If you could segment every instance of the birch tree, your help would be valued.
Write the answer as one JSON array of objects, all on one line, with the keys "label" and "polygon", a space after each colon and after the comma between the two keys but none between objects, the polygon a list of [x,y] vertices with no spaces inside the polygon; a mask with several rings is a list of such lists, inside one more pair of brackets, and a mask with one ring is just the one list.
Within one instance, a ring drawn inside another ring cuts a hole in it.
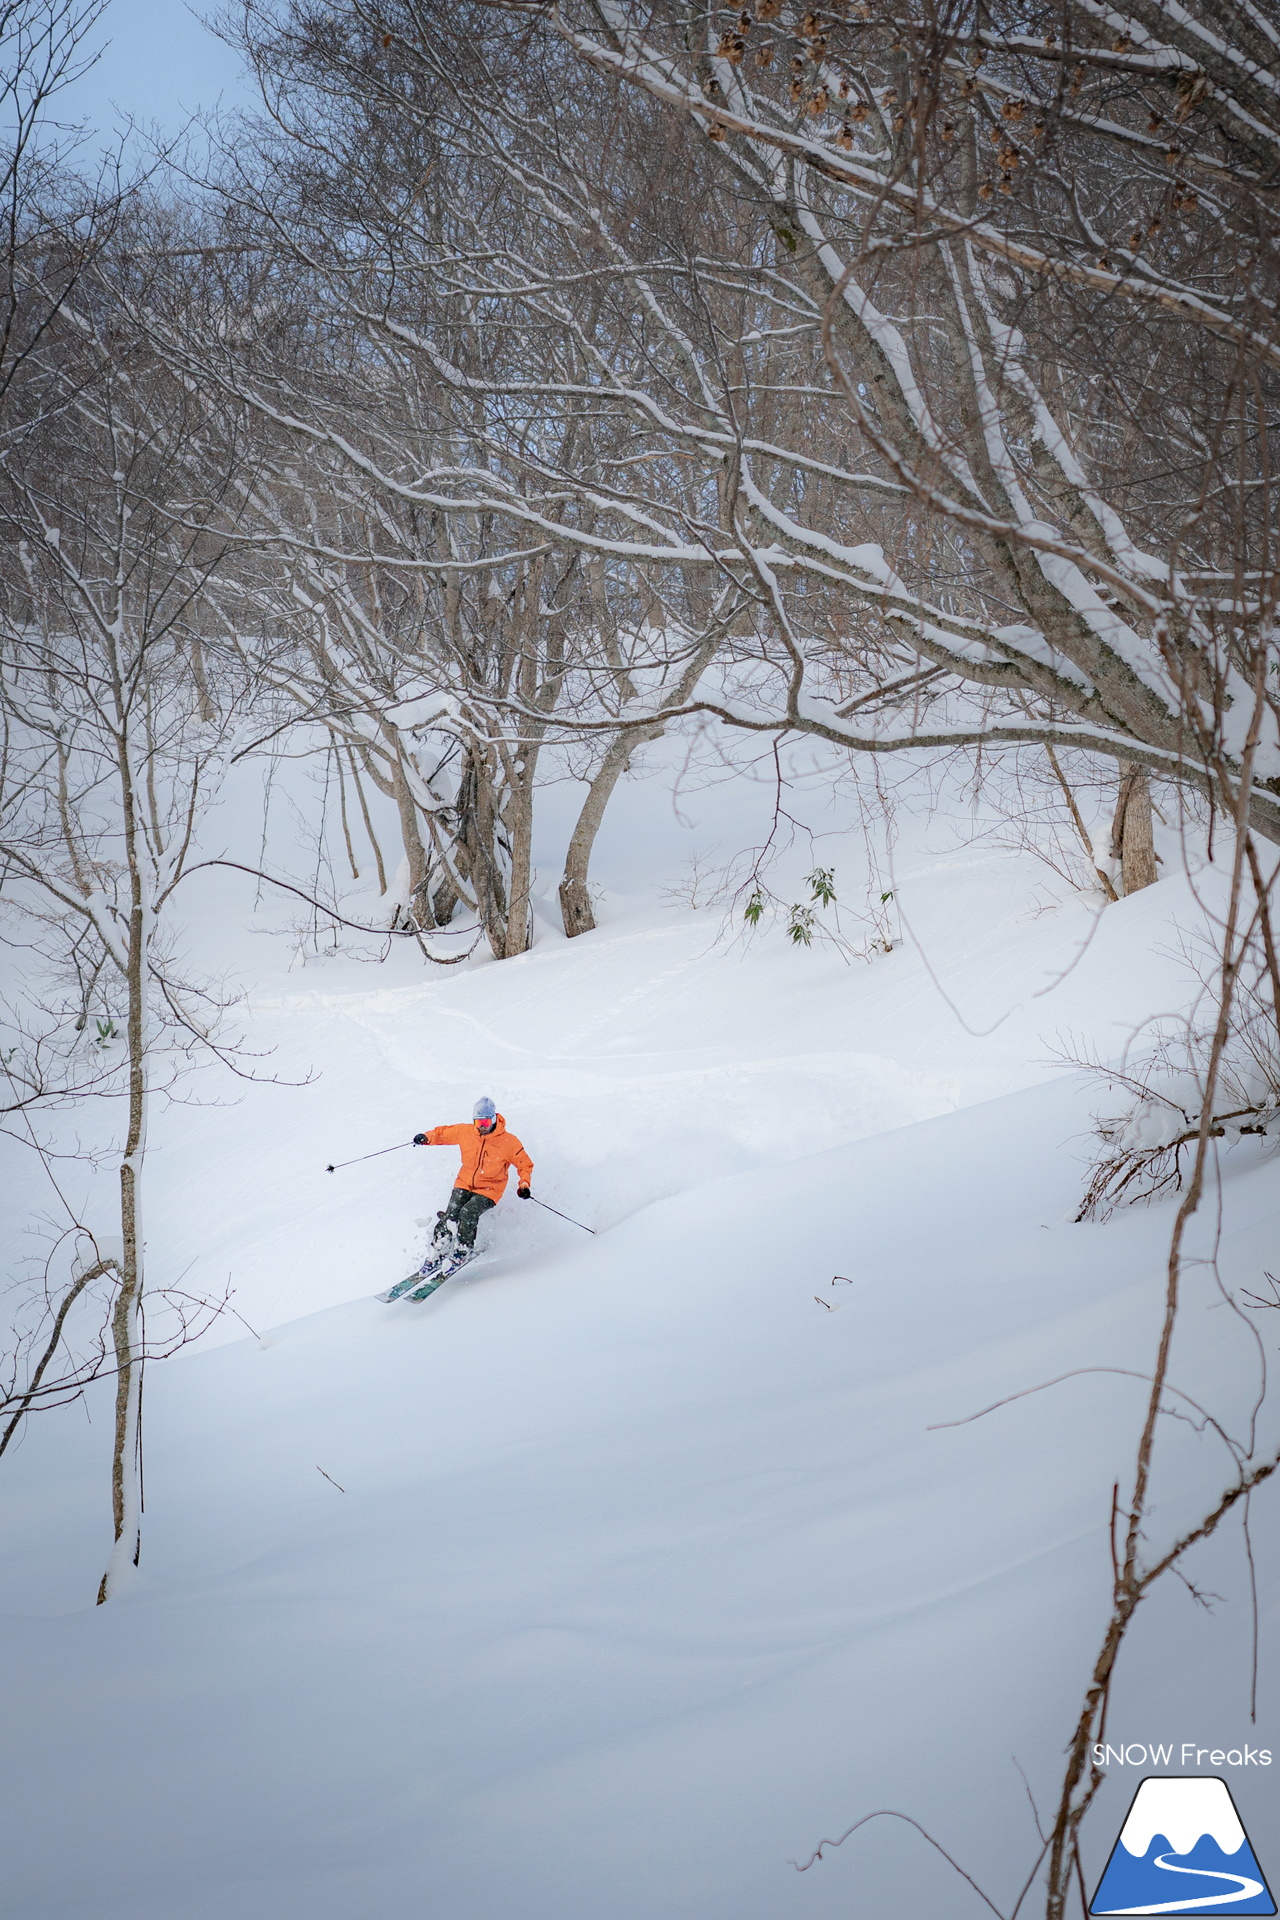
[{"label": "birch tree", "polygon": [[190,410],[120,325],[118,311],[95,333],[81,324],[57,340],[57,366],[39,377],[34,414],[8,466],[0,503],[8,551],[0,613],[0,698],[8,747],[0,840],[12,899],[80,954],[110,1029],[121,1028],[124,1119],[118,1157],[120,1253],[94,1270],[117,1274],[109,1326],[116,1384],[111,1480],[114,1546],[99,1589],[99,1603],[115,1593],[140,1554],[140,1400],[144,1357],[144,1176],[150,1101],[193,1049],[220,1050],[217,1000],[186,974],[175,945],[170,916],[175,892],[191,863],[198,821],[219,785],[253,692],[228,648],[222,669],[201,697],[190,668],[202,601],[220,557],[228,447],[209,448],[204,487],[194,484]]}]

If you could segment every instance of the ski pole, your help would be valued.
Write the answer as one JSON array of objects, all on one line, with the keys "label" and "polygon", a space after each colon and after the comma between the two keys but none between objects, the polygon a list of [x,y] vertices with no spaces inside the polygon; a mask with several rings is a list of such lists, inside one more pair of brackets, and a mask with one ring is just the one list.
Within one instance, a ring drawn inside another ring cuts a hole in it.
[{"label": "ski pole", "polygon": [[373,1153],[358,1157],[348,1162],[327,1165],[325,1170],[330,1173],[371,1158],[395,1151],[413,1144],[412,1142],[400,1142],[395,1146],[380,1150]]},{"label": "ski pole", "polygon": [[596,1230],[586,1226],[540,1200],[537,1196],[531,1195],[537,1204],[561,1218],[587,1232],[594,1235]]}]

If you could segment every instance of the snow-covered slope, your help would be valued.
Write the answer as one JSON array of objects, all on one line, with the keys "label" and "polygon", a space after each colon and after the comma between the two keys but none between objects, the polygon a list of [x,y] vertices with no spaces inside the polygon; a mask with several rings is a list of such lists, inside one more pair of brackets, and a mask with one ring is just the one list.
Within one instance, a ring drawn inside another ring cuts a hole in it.
[{"label": "snow-covered slope", "polygon": [[[1074,1227],[1093,1088],[1046,1063],[1056,1035],[1114,1052],[1134,1023],[1185,994],[1170,930],[1195,912],[1179,881],[1092,917],[1082,904],[1029,920],[1026,865],[991,854],[933,857],[904,873],[912,938],[902,950],[852,969],[830,953],[716,941],[717,917],[633,901],[571,945],[548,933],[525,959],[425,977],[414,967],[258,968],[249,1035],[299,1087],[246,1087],[238,1106],[174,1109],[158,1128],[149,1186],[153,1284],[188,1266],[193,1287],[229,1278],[254,1340],[223,1320],[213,1343],[148,1374],[145,1562],[133,1591],[104,1610],[90,1606],[105,1547],[106,1403],[36,1423],[0,1480],[5,1720],[14,1754],[0,1813],[6,1912],[17,1920],[285,1920],[428,1913],[444,1920],[779,1920],[779,1916],[987,1911],[910,1826],[882,1820],[802,1875],[790,1863],[878,1807],[919,1818],[1007,1911],[1038,1850],[1020,1766],[1044,1812],[1107,1608],[1109,1492],[1130,1462],[1142,1383],[1097,1372],[963,1426],[943,1425],[1076,1367],[1146,1368],[1162,1291],[1167,1207]],[[1243,1740],[1249,1700],[1243,1562],[1236,1533],[1196,1573],[1223,1598],[1225,1626],[1173,1590],[1151,1602],[1112,1713],[1115,1738]],[[422,1308],[370,1299],[415,1254],[452,1178],[451,1156],[407,1151],[329,1177],[323,1165],[463,1113],[491,1091],[537,1159],[536,1192],[597,1230],[593,1238],[511,1196],[490,1219],[486,1257]],[[1207,1269],[1192,1279],[1178,1382],[1234,1410],[1247,1397],[1256,1357]],[[1279,1200],[1273,1163],[1233,1148],[1221,1275],[1238,1287],[1273,1266]],[[1225,1479],[1222,1458],[1185,1426],[1161,1443],[1171,1475],[1157,1519],[1171,1529]],[[1256,1541],[1264,1611],[1260,1745],[1274,1710],[1276,1555]],[[1119,1776],[1104,1788],[1092,1847],[1101,1866],[1131,1790]],[[199,911],[222,927],[244,901],[216,883]],[[1267,1781],[1232,1780],[1247,1824]]]},{"label": "snow-covered slope", "polygon": [[[1186,999],[1188,978],[1173,956],[1178,916],[1194,913],[1184,882],[1173,882],[1101,918],[1083,901],[1030,920],[1023,863],[982,853],[928,863],[908,883],[914,938],[897,953],[851,964],[833,950],[795,950],[777,936],[745,947],[724,931],[722,915],[625,903],[597,933],[570,943],[545,924],[538,947],[518,960],[426,975],[410,952],[393,956],[403,984],[385,986],[377,970],[348,961],[260,979],[251,996],[251,1045],[270,1051],[261,1068],[294,1086],[236,1087],[235,1102],[171,1113],[152,1160],[152,1259],[177,1272],[200,1250],[189,1280],[212,1291],[230,1274],[240,1309],[254,1326],[361,1295],[403,1269],[454,1178],[452,1156],[409,1152],[325,1176],[324,1166],[408,1137],[421,1127],[467,1116],[478,1092],[490,1092],[535,1156],[541,1196],[592,1227],[611,1227],[651,1200],[741,1171],[776,1165],[1053,1078],[1055,1050],[1119,1053],[1140,1020]],[[550,1247],[576,1237],[543,1218],[511,1220],[513,1198],[490,1230]]]}]

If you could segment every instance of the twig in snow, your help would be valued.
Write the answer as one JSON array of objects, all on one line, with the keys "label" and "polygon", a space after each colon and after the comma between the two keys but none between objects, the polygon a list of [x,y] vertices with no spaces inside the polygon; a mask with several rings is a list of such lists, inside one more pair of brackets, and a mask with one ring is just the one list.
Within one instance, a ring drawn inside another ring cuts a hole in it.
[{"label": "twig in snow", "polygon": [[1005,1920],[1001,1911],[989,1898],[978,1884],[922,1825],[910,1816],[895,1810],[880,1809],[866,1814],[835,1840],[823,1839],[803,1865],[794,1861],[788,1862],[800,1873],[806,1872],[816,1862],[822,1859],[824,1848],[839,1846],[861,1827],[880,1817],[896,1818],[913,1827],[974,1890],[999,1920]]}]

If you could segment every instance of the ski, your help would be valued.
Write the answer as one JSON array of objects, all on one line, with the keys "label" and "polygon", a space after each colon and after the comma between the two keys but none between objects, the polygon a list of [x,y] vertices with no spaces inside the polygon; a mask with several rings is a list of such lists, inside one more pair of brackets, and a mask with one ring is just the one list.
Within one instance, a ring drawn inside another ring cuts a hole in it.
[{"label": "ski", "polygon": [[389,1303],[399,1299],[406,1299],[417,1302],[425,1299],[472,1258],[475,1250],[451,1249],[425,1261],[420,1269],[409,1275],[376,1297],[380,1302]]},{"label": "ski", "polygon": [[410,1288],[421,1280],[422,1276],[420,1272],[415,1272],[398,1282],[394,1285],[375,1296],[378,1301],[384,1303],[389,1303],[403,1296]]},{"label": "ski", "polygon": [[474,1250],[451,1254],[426,1277],[421,1284],[406,1295],[411,1302],[420,1302],[425,1300],[446,1281],[458,1273],[474,1256]]},{"label": "ski", "polygon": [[380,1302],[389,1303],[404,1296],[413,1288],[433,1276],[446,1261],[452,1257],[452,1249],[447,1253],[430,1255],[419,1268],[376,1297]]}]

